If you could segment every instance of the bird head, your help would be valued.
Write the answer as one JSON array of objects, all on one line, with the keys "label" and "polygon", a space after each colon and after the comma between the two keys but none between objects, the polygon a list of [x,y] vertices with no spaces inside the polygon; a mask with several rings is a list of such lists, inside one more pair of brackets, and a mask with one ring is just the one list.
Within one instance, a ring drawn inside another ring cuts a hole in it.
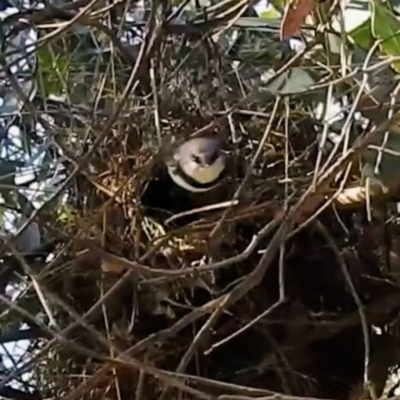
[{"label": "bird head", "polygon": [[216,138],[204,137],[202,138],[194,138],[187,141],[180,145],[175,152],[172,161],[167,164],[169,173],[172,179],[176,184],[185,189],[194,192],[201,192],[209,190],[216,186],[221,178],[226,167],[226,157],[220,147],[220,141]]}]

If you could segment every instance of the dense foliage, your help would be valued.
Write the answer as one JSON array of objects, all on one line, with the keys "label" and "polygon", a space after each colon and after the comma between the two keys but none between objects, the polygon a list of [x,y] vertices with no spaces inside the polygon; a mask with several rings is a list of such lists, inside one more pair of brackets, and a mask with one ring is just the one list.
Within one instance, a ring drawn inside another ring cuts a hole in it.
[{"label": "dense foliage", "polygon": [[[400,255],[396,202],[399,192],[399,158],[398,77],[400,50],[398,4],[376,0],[347,2],[299,0],[255,4],[252,0],[199,1],[32,1],[0,1],[0,138],[1,142],[0,181],[2,240],[0,279],[0,342],[3,363],[0,396],[13,399],[198,399],[240,400],[271,397],[348,399],[354,400],[394,395],[397,385],[390,380],[399,363]],[[231,165],[222,190],[198,195],[177,190],[166,181],[165,162],[180,142],[196,134],[221,137]]]}]

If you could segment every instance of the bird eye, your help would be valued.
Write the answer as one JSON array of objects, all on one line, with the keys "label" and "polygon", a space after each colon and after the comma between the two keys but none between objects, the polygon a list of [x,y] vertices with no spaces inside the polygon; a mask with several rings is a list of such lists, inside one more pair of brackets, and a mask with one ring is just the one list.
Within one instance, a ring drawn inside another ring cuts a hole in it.
[{"label": "bird eye", "polygon": [[199,156],[194,154],[192,154],[192,160],[198,164],[202,163],[201,162],[201,160]]}]

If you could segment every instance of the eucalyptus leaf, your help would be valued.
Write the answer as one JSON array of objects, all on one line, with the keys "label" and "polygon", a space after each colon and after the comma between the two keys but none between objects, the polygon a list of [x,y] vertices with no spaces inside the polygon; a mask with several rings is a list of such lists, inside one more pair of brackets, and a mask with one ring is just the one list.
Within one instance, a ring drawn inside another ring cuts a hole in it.
[{"label": "eucalyptus leaf", "polygon": [[315,80],[310,73],[308,69],[301,67],[293,67],[280,75],[274,79],[266,86],[263,87],[272,93],[277,94],[285,95],[303,93],[309,91],[311,87],[315,84]]},{"label": "eucalyptus leaf", "polygon": [[[326,43],[329,50],[330,57],[332,58],[333,57],[338,58],[340,54],[341,45],[342,41],[340,35],[336,33],[332,33],[328,32],[326,34]],[[333,61],[331,58],[331,63]]]}]

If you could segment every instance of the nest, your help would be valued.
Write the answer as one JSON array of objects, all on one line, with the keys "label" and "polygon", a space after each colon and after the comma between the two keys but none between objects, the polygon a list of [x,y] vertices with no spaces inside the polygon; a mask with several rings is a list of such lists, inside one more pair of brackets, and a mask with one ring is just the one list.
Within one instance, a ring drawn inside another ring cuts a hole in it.
[{"label": "nest", "polygon": [[[50,306],[44,318],[56,324],[50,328],[36,317],[29,321],[43,335],[31,349],[36,356],[34,375],[41,384],[41,398],[52,396],[67,399],[244,399],[283,395],[313,397],[360,399],[382,394],[390,369],[399,361],[396,353],[400,292],[389,267],[397,253],[389,245],[388,237],[396,234],[396,225],[385,225],[381,205],[376,203],[372,222],[367,219],[363,202],[360,207],[343,207],[335,201],[335,194],[357,182],[358,160],[349,158],[333,164],[334,169],[314,181],[318,146],[309,106],[305,101],[252,97],[249,89],[261,81],[253,64],[237,72],[218,47],[209,48],[204,40],[178,42],[167,35],[160,38],[151,55],[139,62],[135,91],[130,90],[130,71],[121,63],[112,99],[105,91],[92,118],[82,121],[60,114],[58,142],[69,159],[68,174],[80,167],[68,189],[69,199],[56,211],[47,213],[46,227],[54,239],[53,257],[36,269],[37,279]],[[191,197],[179,197],[163,185],[163,147],[187,139],[192,134],[218,135],[225,140],[230,156],[245,168],[238,168],[229,179],[231,191],[219,204],[210,200],[205,207],[195,207]],[[82,142],[85,123],[91,123],[83,146],[61,141],[67,125]],[[23,309],[33,300],[40,311],[41,307],[32,288],[18,306]],[[114,102],[122,97],[124,103],[114,119]],[[363,388],[366,360],[371,389]],[[238,203],[230,204],[235,192],[242,185]],[[187,56],[187,66],[178,62]],[[163,62],[154,62],[161,54]]]}]

